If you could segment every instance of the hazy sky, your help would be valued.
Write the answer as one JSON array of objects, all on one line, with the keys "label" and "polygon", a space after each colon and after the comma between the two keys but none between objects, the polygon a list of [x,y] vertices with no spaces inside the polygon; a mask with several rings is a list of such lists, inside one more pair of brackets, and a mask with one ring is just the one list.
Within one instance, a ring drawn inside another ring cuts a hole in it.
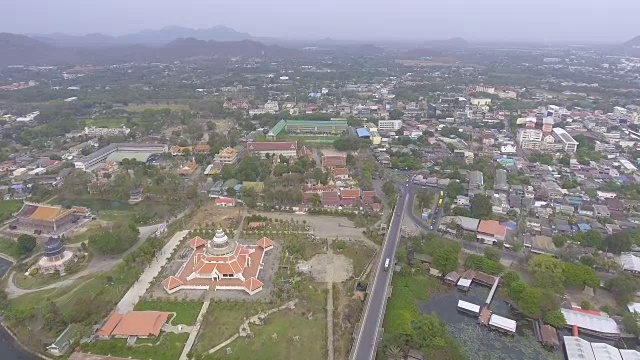
[{"label": "hazy sky", "polygon": [[0,0],[0,32],[25,33],[41,33],[62,32],[74,34],[97,32],[115,35],[172,25],[200,28],[223,25],[257,36],[268,36],[292,38],[382,39],[441,39],[458,36],[473,40],[525,40],[611,42],[623,41],[640,34],[640,0],[359,0],[224,0],[28,0]]}]

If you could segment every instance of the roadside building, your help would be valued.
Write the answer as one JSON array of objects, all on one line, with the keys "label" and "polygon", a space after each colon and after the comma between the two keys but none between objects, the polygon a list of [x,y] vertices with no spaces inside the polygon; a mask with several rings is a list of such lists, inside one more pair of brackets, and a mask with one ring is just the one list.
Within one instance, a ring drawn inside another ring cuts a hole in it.
[{"label": "roadside building", "polygon": [[288,141],[286,142],[249,142],[247,145],[247,149],[250,153],[254,155],[262,158],[266,158],[268,154],[273,156],[277,156],[294,157],[297,155],[297,141]]},{"label": "roadside building", "polygon": [[507,229],[504,225],[501,225],[498,221],[492,220],[481,220],[478,227],[477,232],[477,239],[487,244],[495,245],[495,242],[500,241],[504,242],[506,237]]},{"label": "roadside building", "polygon": [[600,315],[591,312],[578,309],[568,309],[560,308],[566,320],[568,328],[569,327],[577,326],[581,332],[600,337],[616,339],[620,337],[621,332],[616,322],[608,316]]}]

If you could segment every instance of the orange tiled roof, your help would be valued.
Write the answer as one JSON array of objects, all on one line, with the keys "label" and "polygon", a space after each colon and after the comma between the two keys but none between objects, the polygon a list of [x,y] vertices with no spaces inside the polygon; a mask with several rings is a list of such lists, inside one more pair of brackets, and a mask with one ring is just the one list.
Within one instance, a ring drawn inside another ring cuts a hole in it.
[{"label": "orange tiled roof", "polygon": [[259,241],[258,239],[257,245],[262,248],[265,249],[270,247],[273,246],[273,241],[270,239],[266,237],[262,237]]},{"label": "orange tiled roof", "polygon": [[96,332],[96,336],[110,336],[111,334],[122,318],[123,315],[115,312],[114,311],[107,319],[100,329]]},{"label": "orange tiled roof", "polygon": [[493,235],[497,235],[506,236],[506,227],[502,225],[497,221],[493,220],[481,220],[479,226],[477,230],[479,233],[483,233]]},{"label": "orange tiled roof", "polygon": [[254,291],[263,286],[263,283],[255,277],[251,277],[244,281],[242,285],[248,290],[250,291]]},{"label": "orange tiled roof", "polygon": [[350,174],[347,168],[335,168],[332,172],[334,176],[342,176]]},{"label": "orange tiled roof", "polygon": [[340,192],[341,197],[344,198],[355,198],[360,196],[360,189],[342,189]]},{"label": "orange tiled roof", "polygon": [[198,236],[192,238],[189,242],[190,247],[195,248],[193,249],[200,247],[200,246],[204,246],[208,243],[205,240]]},{"label": "orange tiled roof", "polygon": [[174,276],[171,276],[162,281],[162,285],[166,290],[170,290],[182,285],[183,285],[183,282],[178,278]]},{"label": "orange tiled roof", "polygon": [[62,209],[61,207],[43,206],[38,206],[34,213],[28,218],[38,220],[52,221],[66,214],[74,212],[73,210],[69,209]]},{"label": "orange tiled roof", "polygon": [[167,320],[170,314],[169,312],[149,311],[132,311],[124,314],[113,313],[107,320],[106,324],[95,334],[99,336],[157,336],[160,332],[162,326]]}]

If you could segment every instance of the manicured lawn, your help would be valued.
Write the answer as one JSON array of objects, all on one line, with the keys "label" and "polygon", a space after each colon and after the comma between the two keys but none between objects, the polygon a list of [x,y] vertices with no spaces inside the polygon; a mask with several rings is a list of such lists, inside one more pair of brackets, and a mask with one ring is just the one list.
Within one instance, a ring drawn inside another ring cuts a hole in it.
[{"label": "manicured lawn", "polygon": [[168,108],[174,111],[187,110],[189,109],[189,106],[185,104],[169,104],[163,103],[155,104],[147,103],[145,104],[132,104],[125,107],[124,106],[125,110],[133,112],[141,112],[147,109],[160,110],[166,108]]},{"label": "manicured lawn", "polygon": [[5,238],[0,237],[0,253],[2,253],[10,256],[15,258],[19,258],[21,254],[20,253],[17,244],[17,242],[11,239]]},{"label": "manicured lawn", "polygon": [[[147,345],[131,347],[127,345],[127,339],[114,339],[103,341],[96,341],[92,343],[80,346],[84,352],[89,352],[95,354],[108,355],[117,357],[141,359],[162,360],[175,360],[179,358],[183,348],[188,338],[189,334],[184,333],[180,334],[168,333],[160,334],[162,338],[158,345],[147,346]],[[145,340],[141,343],[147,343]]]},{"label": "manicured lawn", "polygon": [[175,312],[177,316],[170,322],[174,325],[184,324],[185,325],[194,325],[203,303],[197,302],[186,302],[164,301],[154,301],[144,300],[135,305],[135,310],[151,310],[160,311]]},{"label": "manicured lawn", "polygon": [[7,220],[16,212],[22,207],[22,200],[0,200],[0,222]]}]

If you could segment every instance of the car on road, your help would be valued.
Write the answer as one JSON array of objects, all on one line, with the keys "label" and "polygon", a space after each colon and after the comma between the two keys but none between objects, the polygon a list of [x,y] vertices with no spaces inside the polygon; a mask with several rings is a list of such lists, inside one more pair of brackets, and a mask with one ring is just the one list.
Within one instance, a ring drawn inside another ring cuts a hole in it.
[{"label": "car on road", "polygon": [[387,271],[389,270],[390,264],[390,258],[386,258],[385,261],[384,266],[384,270]]}]

